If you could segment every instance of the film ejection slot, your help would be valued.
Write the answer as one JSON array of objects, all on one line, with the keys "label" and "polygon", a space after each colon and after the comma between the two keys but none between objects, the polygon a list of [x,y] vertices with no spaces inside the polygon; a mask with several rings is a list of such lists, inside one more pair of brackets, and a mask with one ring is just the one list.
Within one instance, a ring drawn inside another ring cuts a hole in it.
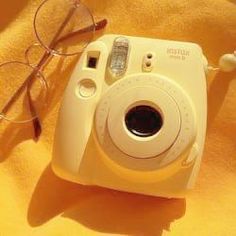
[{"label": "film ejection slot", "polygon": [[109,71],[114,78],[118,78],[123,75],[126,72],[127,68],[129,52],[130,45],[128,39],[124,37],[119,37],[114,40],[112,50],[110,57]]}]

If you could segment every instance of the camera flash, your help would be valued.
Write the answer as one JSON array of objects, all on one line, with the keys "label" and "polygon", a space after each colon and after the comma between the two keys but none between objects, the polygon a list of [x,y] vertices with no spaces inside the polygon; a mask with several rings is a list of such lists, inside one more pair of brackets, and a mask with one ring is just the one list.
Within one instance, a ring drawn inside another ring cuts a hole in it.
[{"label": "camera flash", "polygon": [[112,76],[116,78],[121,76],[126,72],[128,59],[129,49],[129,41],[127,38],[123,37],[119,37],[114,40],[111,54],[110,58],[110,62],[109,69]]}]

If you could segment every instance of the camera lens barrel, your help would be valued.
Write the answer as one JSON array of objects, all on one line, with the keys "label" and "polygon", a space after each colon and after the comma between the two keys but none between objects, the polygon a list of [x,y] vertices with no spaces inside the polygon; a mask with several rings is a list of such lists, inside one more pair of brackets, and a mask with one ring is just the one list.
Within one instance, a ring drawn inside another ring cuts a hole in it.
[{"label": "camera lens barrel", "polygon": [[131,108],[128,112],[125,117],[125,123],[128,130],[133,134],[139,137],[149,137],[154,135],[159,132],[163,124],[163,121],[162,116],[159,111],[158,111],[150,106],[141,105],[143,106],[138,106]]}]

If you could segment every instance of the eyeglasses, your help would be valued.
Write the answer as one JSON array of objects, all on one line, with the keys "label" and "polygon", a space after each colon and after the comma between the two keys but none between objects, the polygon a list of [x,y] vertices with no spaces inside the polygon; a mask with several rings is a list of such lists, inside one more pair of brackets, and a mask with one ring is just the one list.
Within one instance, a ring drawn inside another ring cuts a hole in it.
[{"label": "eyeglasses", "polygon": [[[5,120],[10,122],[22,124],[29,122],[33,122],[35,138],[37,140],[41,133],[40,114],[47,104],[49,86],[43,74],[44,68],[54,56],[71,56],[80,54],[83,50],[93,39],[95,31],[103,29],[107,24],[107,19],[102,19],[96,22],[93,16],[88,8],[78,0],[44,0],[38,8],[35,14],[33,25],[38,42],[31,45],[25,52],[25,62],[15,61],[6,62],[0,65],[0,87],[2,90],[0,94],[0,121]],[[30,63],[30,53],[35,47],[39,47],[45,51],[36,64]]]}]

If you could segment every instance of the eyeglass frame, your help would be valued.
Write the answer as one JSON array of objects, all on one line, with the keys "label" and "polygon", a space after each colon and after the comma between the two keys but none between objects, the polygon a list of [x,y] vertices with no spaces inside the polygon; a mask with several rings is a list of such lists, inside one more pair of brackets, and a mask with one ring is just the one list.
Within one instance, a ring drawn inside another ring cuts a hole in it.
[{"label": "eyeglass frame", "polygon": [[[35,43],[28,47],[25,52],[25,56],[26,62],[15,61],[11,61],[7,62],[1,64],[0,67],[10,63],[17,63],[31,67],[33,70],[31,74],[27,77],[19,88],[6,103],[3,108],[0,112],[0,122],[3,120],[7,120],[5,117],[5,113],[7,113],[16,100],[24,90],[27,86],[27,97],[31,114],[35,117],[27,121],[21,122],[12,122],[15,123],[24,123],[33,122],[34,137],[37,141],[41,134],[42,130],[41,124],[38,116],[34,106],[32,100],[30,93],[30,87],[33,81],[37,78],[36,75],[40,75],[41,78],[45,84],[46,88],[48,88],[48,85],[42,72],[44,68],[45,64],[47,64],[55,55],[64,56],[72,56],[80,54],[83,50],[79,52],[71,54],[66,54],[60,53],[52,49],[57,46],[58,42],[59,43],[78,34],[82,34],[92,29],[93,29],[92,33],[94,34],[96,30],[97,31],[105,28],[108,22],[105,18],[95,22],[94,17],[88,8],[78,0],[75,0],[75,7],[71,9],[65,18],[49,45],[49,47],[46,47],[41,40],[37,32],[36,27],[36,18],[39,11],[44,4],[51,0],[44,0],[38,7],[34,16],[33,26],[36,37],[40,44]],[[73,15],[74,11],[82,4],[88,11],[94,24],[78,30],[74,32],[69,33],[61,38],[59,36]],[[30,64],[28,57],[28,53],[33,46],[38,46],[43,47],[45,51],[43,55],[39,60],[39,62],[35,65]],[[87,46],[85,45],[83,49]]]}]

